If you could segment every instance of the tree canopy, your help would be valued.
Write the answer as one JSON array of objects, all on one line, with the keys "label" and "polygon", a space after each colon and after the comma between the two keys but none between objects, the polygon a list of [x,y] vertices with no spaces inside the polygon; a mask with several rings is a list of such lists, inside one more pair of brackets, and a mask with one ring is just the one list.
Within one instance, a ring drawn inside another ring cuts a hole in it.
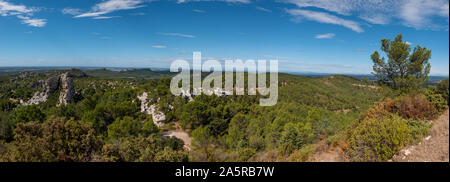
[{"label": "tree canopy", "polygon": [[417,45],[411,53],[410,43],[403,41],[402,35],[398,34],[394,40],[386,39],[385,38],[381,40],[381,49],[386,55],[386,57],[381,57],[377,50],[370,56],[374,64],[373,67],[373,73],[377,78],[380,83],[385,84],[396,90],[400,90],[405,92],[412,89],[416,89],[422,87],[427,81],[431,66],[428,61],[431,57],[431,50]]}]

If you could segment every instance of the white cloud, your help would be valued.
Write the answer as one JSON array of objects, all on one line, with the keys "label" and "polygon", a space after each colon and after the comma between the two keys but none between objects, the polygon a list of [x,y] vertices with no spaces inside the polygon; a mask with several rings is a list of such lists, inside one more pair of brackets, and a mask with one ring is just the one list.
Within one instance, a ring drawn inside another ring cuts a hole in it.
[{"label": "white cloud", "polygon": [[333,33],[327,33],[325,34],[319,34],[315,36],[315,38],[320,39],[329,39],[334,37],[336,35]]},{"label": "white cloud", "polygon": [[22,20],[23,25],[24,24],[28,24],[29,26],[38,27],[44,27],[46,24],[46,20],[44,19],[26,19]]},{"label": "white cloud", "polygon": [[305,19],[313,21],[317,21],[317,22],[330,24],[339,25],[343,26],[359,33],[360,33],[364,31],[361,27],[359,23],[354,21],[343,19],[333,15],[323,12],[312,11],[308,10],[294,9],[288,9],[287,12],[293,16],[297,17],[297,20]]},{"label": "white cloud", "polygon": [[449,18],[449,0],[409,0],[411,1],[406,1],[403,5],[400,10],[400,17],[403,21],[403,25],[419,29],[426,28],[437,29],[442,28],[432,22],[432,17],[440,17],[447,18],[447,23]]},{"label": "white cloud", "polygon": [[272,12],[272,10],[268,9],[258,6],[257,5],[256,9],[261,11],[268,12]]},{"label": "white cloud", "polygon": [[419,29],[437,29],[448,28],[448,24],[445,28],[433,22],[435,17],[446,18],[448,23],[449,15],[449,0],[278,0],[281,2],[294,4],[301,9],[309,8],[311,7],[318,8],[343,16],[348,16],[353,15],[372,24],[388,24],[394,22],[410,27],[413,27]]},{"label": "white cloud", "polygon": [[27,24],[29,26],[38,27],[42,27],[46,25],[46,19],[41,19],[31,18],[33,17],[33,13],[39,11],[39,8],[29,7],[24,6],[26,5],[18,5],[12,4],[3,0],[0,0],[0,15],[3,16],[15,16],[20,19],[23,24]]},{"label": "white cloud", "polygon": [[412,43],[407,41],[405,42],[407,45],[411,45]]},{"label": "white cloud", "polygon": [[96,16],[98,17],[93,17],[93,19],[108,19],[120,17],[121,16]]},{"label": "white cloud", "polygon": [[143,3],[147,1],[144,0],[107,0],[95,5],[92,9],[91,11],[77,15],[76,18],[89,17],[94,17],[104,15],[115,11],[124,10],[136,9],[139,8],[144,7]]},{"label": "white cloud", "polygon": [[167,33],[163,32],[158,34],[170,36],[175,36],[189,38],[194,38],[197,36],[187,34],[175,33]]},{"label": "white cloud", "polygon": [[160,49],[164,48],[167,48],[167,46],[163,45],[154,45],[151,47]]},{"label": "white cloud", "polygon": [[73,16],[81,14],[81,10],[77,8],[64,8],[60,11],[64,14],[75,15]]}]

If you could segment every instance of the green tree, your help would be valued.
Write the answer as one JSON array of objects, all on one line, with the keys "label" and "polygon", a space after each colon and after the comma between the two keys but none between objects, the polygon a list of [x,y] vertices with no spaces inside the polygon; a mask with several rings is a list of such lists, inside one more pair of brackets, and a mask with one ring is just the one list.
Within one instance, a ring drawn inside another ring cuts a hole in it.
[{"label": "green tree", "polygon": [[122,119],[118,119],[108,126],[108,136],[111,138],[117,138],[131,136],[136,136],[140,133],[142,125],[142,123],[141,122],[136,120],[131,117],[127,116],[126,116]]},{"label": "green tree", "polygon": [[41,110],[38,106],[34,105],[29,105],[31,106],[18,107],[20,108],[16,109],[14,114],[15,116],[15,122],[17,123],[22,122],[37,121],[42,122],[45,120],[46,116]]},{"label": "green tree", "polygon": [[387,61],[384,57],[380,58],[380,54],[376,50],[371,56],[373,63],[373,73],[377,78],[380,83],[389,85],[391,88],[405,92],[422,87],[427,80],[428,82],[428,76],[431,66],[428,61],[431,57],[431,50],[417,45],[411,53],[411,49],[409,43],[403,40],[401,34],[396,36],[394,40],[384,39],[381,40],[381,50],[387,55]]}]

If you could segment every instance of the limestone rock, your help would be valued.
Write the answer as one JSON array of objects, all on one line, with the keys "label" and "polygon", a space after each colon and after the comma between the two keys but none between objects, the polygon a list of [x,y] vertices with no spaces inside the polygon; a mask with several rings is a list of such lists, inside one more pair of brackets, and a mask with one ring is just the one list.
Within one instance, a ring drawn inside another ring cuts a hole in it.
[{"label": "limestone rock", "polygon": [[71,101],[72,101],[75,95],[75,92],[72,78],[70,76],[68,73],[67,73],[60,75],[61,89],[61,90],[59,98],[59,102],[58,105],[65,105]]},{"label": "limestone rock", "polygon": [[166,117],[164,113],[160,111],[157,110],[156,105],[156,104],[149,105],[148,93],[147,92],[143,92],[142,95],[138,95],[137,99],[138,98],[140,100],[141,104],[140,109],[141,107],[141,112],[143,113],[152,115],[153,123],[159,127],[163,127],[164,125],[163,121],[167,118]]}]

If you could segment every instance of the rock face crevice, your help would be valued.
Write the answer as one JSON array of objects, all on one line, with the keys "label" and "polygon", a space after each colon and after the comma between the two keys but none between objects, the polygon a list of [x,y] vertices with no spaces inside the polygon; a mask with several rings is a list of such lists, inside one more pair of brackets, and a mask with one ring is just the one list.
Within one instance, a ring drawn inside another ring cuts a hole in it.
[{"label": "rock face crevice", "polygon": [[32,87],[41,88],[43,88],[43,91],[39,91],[35,92],[31,99],[25,102],[22,100],[20,101],[21,105],[27,106],[28,105],[32,105],[39,104],[48,100],[49,96],[53,94],[61,87],[61,90],[59,98],[58,106],[61,105],[65,105],[71,101],[72,101],[75,95],[74,84],[73,86],[73,81],[69,73],[65,73],[58,76],[55,76],[43,81],[42,80],[32,85]]}]

